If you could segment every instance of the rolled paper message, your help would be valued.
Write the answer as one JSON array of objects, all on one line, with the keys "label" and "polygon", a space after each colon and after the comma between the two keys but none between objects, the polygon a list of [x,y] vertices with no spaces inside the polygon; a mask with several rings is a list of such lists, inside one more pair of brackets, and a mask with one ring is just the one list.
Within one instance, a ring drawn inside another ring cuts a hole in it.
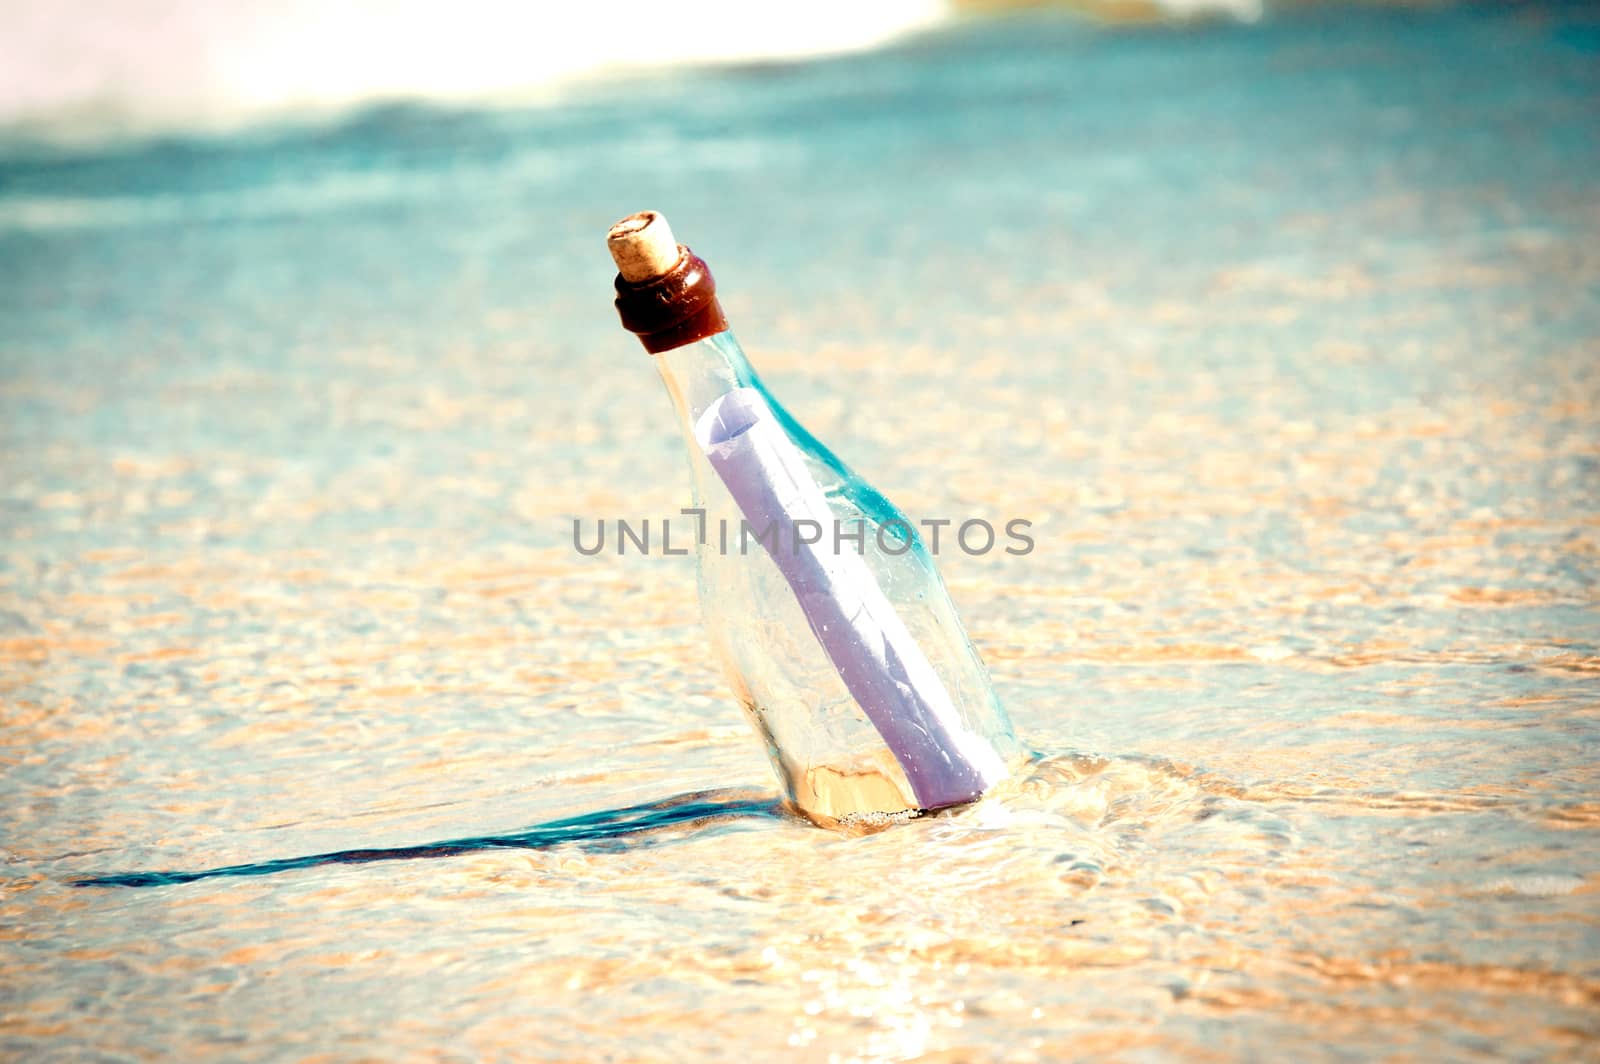
[{"label": "rolled paper message", "polygon": [[[757,389],[736,387],[708,406],[695,425],[696,440],[741,510],[753,536],[758,538],[792,589],[811,628],[847,688],[900,764],[920,807],[930,810],[971,801],[1008,774],[1004,762],[984,739],[967,728],[945,687],[857,550],[844,549],[832,533],[834,518],[823,491],[806,467],[802,457]],[[801,527],[815,530],[812,538],[800,535]]]}]

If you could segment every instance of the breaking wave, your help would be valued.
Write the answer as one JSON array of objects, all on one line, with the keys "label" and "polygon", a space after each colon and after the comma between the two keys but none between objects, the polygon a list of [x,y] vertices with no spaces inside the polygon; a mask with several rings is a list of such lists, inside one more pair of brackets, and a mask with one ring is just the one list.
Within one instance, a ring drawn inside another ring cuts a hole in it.
[{"label": "breaking wave", "polygon": [[[970,9],[992,10],[1010,4],[951,0],[816,0],[786,6],[737,0],[603,0],[589,3],[521,4],[503,0],[357,0],[339,5],[307,0],[243,0],[221,5],[201,0],[84,0],[66,17],[56,5],[14,5],[0,38],[0,128],[58,140],[155,131],[227,129],[264,117],[340,111],[376,101],[409,100],[525,103],[548,97],[566,86],[622,72],[711,63],[781,61],[862,50],[938,25]],[[1258,13],[1259,0],[1134,0],[1156,17],[1222,13],[1249,19]],[[1082,0],[1062,5],[1101,15],[1107,3]]]}]

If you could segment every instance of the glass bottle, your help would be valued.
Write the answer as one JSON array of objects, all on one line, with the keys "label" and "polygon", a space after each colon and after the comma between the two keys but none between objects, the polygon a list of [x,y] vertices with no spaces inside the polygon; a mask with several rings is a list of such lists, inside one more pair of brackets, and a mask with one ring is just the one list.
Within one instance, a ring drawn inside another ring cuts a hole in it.
[{"label": "glass bottle", "polygon": [[[804,428],[766,387],[727,326],[705,263],[675,242],[662,216],[646,211],[616,224],[607,240],[619,267],[617,307],[625,325],[652,351],[679,420],[689,456],[701,604],[706,632],[745,713],[759,734],[789,802],[818,823],[845,825],[972,801],[1012,770],[1022,751],[915,525]],[[780,543],[731,492],[727,469],[708,458],[708,424],[729,411],[754,410],[806,486],[817,524]],[[790,554],[804,551],[819,571],[843,572],[830,586],[834,600],[820,603],[816,577],[797,577]],[[927,727],[895,699],[925,689],[940,708],[937,723]]]}]

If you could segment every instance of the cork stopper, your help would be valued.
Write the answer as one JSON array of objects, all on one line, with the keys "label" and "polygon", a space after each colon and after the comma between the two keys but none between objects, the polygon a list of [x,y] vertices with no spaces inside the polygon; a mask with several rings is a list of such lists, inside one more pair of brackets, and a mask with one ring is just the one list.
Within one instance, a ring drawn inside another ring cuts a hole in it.
[{"label": "cork stopper", "polygon": [[679,261],[680,251],[671,229],[663,215],[653,210],[645,210],[629,216],[616,223],[608,232],[607,245],[623,280],[635,283],[647,281],[666,274]]}]

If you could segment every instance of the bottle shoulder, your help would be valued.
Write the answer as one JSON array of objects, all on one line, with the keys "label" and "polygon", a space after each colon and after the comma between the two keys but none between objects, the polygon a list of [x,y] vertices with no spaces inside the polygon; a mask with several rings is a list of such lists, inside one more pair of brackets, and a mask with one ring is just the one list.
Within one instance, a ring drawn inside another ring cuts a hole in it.
[{"label": "bottle shoulder", "polygon": [[913,558],[929,568],[933,566],[914,523],[894,503],[803,424],[774,392],[751,363],[731,330],[726,330],[697,343],[656,356],[682,418],[687,438],[693,447],[693,426],[709,407],[733,388],[750,388],[758,393],[779,426],[802,456],[810,473],[841,518],[862,518],[892,541],[896,553]]},{"label": "bottle shoulder", "polygon": [[858,473],[815,435],[752,373],[751,386],[760,391],[782,428],[806,458],[829,499],[843,501],[875,526],[886,529],[892,537],[903,542],[909,538],[910,553],[925,553],[915,522],[909,518],[884,494]]}]

